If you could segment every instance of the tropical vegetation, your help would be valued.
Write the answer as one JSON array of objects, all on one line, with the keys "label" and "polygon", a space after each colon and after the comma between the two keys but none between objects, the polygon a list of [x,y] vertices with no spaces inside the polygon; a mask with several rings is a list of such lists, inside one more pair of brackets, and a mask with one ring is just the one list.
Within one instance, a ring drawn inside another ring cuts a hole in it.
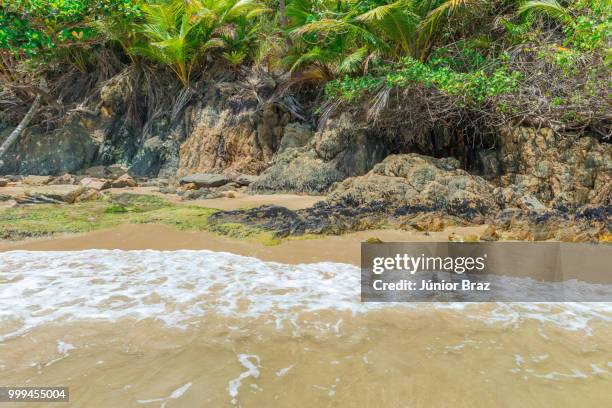
[{"label": "tropical vegetation", "polygon": [[603,0],[190,0],[0,0],[0,77],[5,85],[0,107],[11,109],[9,84],[35,82],[36,76],[56,77],[58,69],[88,75],[105,67],[106,71],[170,69],[184,90],[218,67],[237,72],[244,69],[260,69],[284,79],[288,91],[296,93],[317,90],[313,111],[324,117],[338,110],[360,110],[369,121],[409,120],[453,123],[469,117],[499,123],[525,120],[572,129],[590,129],[610,137],[610,66],[612,62],[612,2]]}]

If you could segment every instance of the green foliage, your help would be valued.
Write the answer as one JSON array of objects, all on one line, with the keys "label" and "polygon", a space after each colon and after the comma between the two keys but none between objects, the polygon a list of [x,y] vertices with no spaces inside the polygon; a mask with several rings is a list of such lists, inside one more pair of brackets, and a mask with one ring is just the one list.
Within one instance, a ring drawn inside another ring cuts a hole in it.
[{"label": "green foliage", "polygon": [[561,5],[555,0],[533,0],[523,3],[517,12],[520,14],[531,12],[543,13],[563,23],[568,25],[573,23],[573,18],[569,10]]},{"label": "green foliage", "polygon": [[325,79],[344,74],[365,72],[371,65],[389,58],[396,60],[408,55],[424,60],[432,44],[438,40],[444,27],[458,17],[463,16],[469,20],[472,12],[478,7],[486,9],[487,2],[476,0],[448,0],[444,1],[408,0],[389,1],[365,0],[333,1],[321,0],[294,0],[286,7],[290,22],[287,31],[293,42],[284,61],[291,71],[302,69],[319,74],[312,76]]},{"label": "green foliage", "polygon": [[140,14],[140,0],[2,0],[0,10],[0,48],[18,55],[34,56],[40,54],[44,54],[59,47],[80,46],[94,42],[100,34],[91,23],[109,18],[118,21],[130,21],[136,19]]},{"label": "green foliage", "polygon": [[200,56],[215,49],[225,48],[230,50],[223,56],[234,65],[239,65],[246,58],[246,48],[250,38],[248,32],[251,18],[268,11],[263,4],[255,0],[226,0],[222,1],[212,0],[168,0],[155,4],[143,5],[144,21],[139,30],[145,40],[131,48],[133,52],[163,63],[171,67],[185,87],[189,85],[192,69]]},{"label": "green foliage", "polygon": [[612,3],[608,0],[578,0],[574,6],[575,13],[582,13],[573,22],[566,32],[567,39],[566,43],[581,50],[590,52],[602,49],[606,51],[609,56],[610,52],[610,40],[612,37]]},{"label": "green foliage", "polygon": [[225,49],[223,55],[232,65],[239,65],[245,61],[254,41],[257,16],[271,10],[258,0],[164,0],[152,1],[130,0],[2,0],[4,7],[0,8],[0,50],[6,50],[17,56],[63,57],[67,55],[82,69],[85,57],[78,50],[111,41],[117,42],[129,53],[168,65],[173,69],[184,86],[188,86],[193,66],[203,55],[216,49]]},{"label": "green foliage", "polygon": [[[143,222],[159,212],[170,211],[176,208],[166,201],[155,196],[134,194],[126,199],[125,195],[111,196],[109,200],[102,200],[78,203],[70,205],[60,204],[51,204],[28,206],[21,206],[0,210],[0,239],[19,239],[31,236],[42,236],[65,233],[85,232],[103,228],[110,228],[124,223],[135,222],[142,220]],[[132,207],[130,212],[125,208],[128,203]],[[123,207],[125,211],[119,209]]]},{"label": "green foliage", "polygon": [[331,81],[326,87],[326,95],[331,98],[338,98],[347,102],[351,102],[367,96],[381,87],[398,88],[406,88],[418,86],[434,89],[450,96],[460,96],[469,102],[480,103],[491,97],[509,93],[517,89],[522,75],[517,72],[511,72],[505,67],[498,68],[489,73],[481,69],[468,72],[459,72],[444,66],[431,66],[409,57],[405,57],[401,62],[380,69],[380,76],[371,76],[371,75],[354,78],[346,77],[342,79]]},{"label": "green foliage", "polygon": [[[119,53],[121,62],[126,62],[125,52],[139,68],[142,62],[163,64],[171,68],[184,87],[188,87],[194,74],[202,72],[210,62],[221,61],[233,67],[251,63],[290,73],[291,85],[304,80],[326,84],[325,93],[331,99],[370,102],[368,96],[385,89],[419,87],[458,99],[464,104],[478,105],[522,89],[517,95],[538,94],[531,99],[548,101],[539,113],[562,109],[565,105],[583,106],[583,113],[567,117],[588,117],[586,106],[601,111],[599,100],[607,94],[609,70],[612,63],[612,1],[605,0],[285,0],[284,12],[278,0],[0,0],[0,74],[10,77],[10,64],[15,60],[47,63],[54,60],[71,64],[83,72],[97,68],[91,49],[100,48]],[[556,81],[580,84],[570,91],[547,91],[549,83]],[[498,110],[515,113],[519,108],[507,99],[497,101]]]},{"label": "green foliage", "polygon": [[549,63],[558,67],[566,74],[571,74],[581,69],[580,63],[586,62],[584,54],[578,50],[555,46],[551,46],[541,50],[538,54],[538,56]]},{"label": "green foliage", "polygon": [[353,78],[348,76],[330,81],[325,88],[325,93],[328,98],[333,99],[337,98],[347,102],[353,102],[363,97],[364,95],[372,93],[385,84],[383,78],[378,77],[374,77],[370,75],[365,75]]},{"label": "green foliage", "polygon": [[125,207],[121,205],[116,203],[111,204],[105,208],[104,212],[108,214],[115,213],[125,213],[130,211]]}]

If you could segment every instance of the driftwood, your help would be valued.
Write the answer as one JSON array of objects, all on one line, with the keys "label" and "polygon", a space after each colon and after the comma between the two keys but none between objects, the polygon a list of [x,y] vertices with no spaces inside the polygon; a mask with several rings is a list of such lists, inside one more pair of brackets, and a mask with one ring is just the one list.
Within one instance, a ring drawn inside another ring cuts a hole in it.
[{"label": "driftwood", "polygon": [[41,99],[41,95],[37,94],[29,110],[19,124],[11,133],[8,137],[2,144],[0,147],[0,166],[4,165],[2,159],[6,152],[14,143],[18,139],[21,134],[26,128],[32,119],[39,107]]}]

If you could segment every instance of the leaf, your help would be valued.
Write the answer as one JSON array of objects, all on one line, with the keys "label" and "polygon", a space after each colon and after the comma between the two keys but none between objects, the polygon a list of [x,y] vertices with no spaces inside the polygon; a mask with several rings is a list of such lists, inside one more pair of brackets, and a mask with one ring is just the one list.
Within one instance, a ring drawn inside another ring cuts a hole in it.
[{"label": "leaf", "polygon": [[357,71],[368,54],[368,50],[367,47],[362,47],[357,50],[344,58],[337,68],[337,72],[343,74],[353,73],[353,72]]},{"label": "leaf", "polygon": [[537,12],[545,14],[557,20],[570,25],[573,21],[573,18],[569,10],[560,5],[556,0],[537,0],[535,1],[528,1],[521,5],[518,10],[519,15],[529,12]]}]

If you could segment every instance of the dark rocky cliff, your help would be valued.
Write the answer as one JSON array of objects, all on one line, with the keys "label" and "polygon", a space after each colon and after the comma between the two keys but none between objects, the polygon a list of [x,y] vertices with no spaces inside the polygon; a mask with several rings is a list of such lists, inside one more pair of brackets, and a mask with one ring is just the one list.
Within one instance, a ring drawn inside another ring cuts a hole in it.
[{"label": "dark rocky cliff", "polygon": [[[0,174],[59,175],[65,173],[82,173],[90,166],[117,164],[127,168],[133,177],[163,177],[173,183],[190,174],[203,173],[260,175],[249,182],[251,193],[274,193],[281,192],[330,194],[323,205],[297,216],[301,221],[293,227],[282,226],[283,230],[340,232],[344,230],[365,228],[391,216],[399,225],[436,224],[443,225],[450,221],[479,223],[496,219],[499,225],[513,221],[512,211],[523,212],[522,220],[547,212],[555,222],[582,214],[590,214],[609,228],[612,193],[612,149],[610,143],[595,135],[559,133],[552,129],[521,126],[500,128],[476,144],[455,136],[452,129],[382,129],[364,124],[349,113],[343,113],[329,119],[323,128],[316,129],[292,108],[291,102],[278,97],[279,82],[270,77],[262,76],[227,82],[204,81],[194,88],[178,94],[167,110],[158,110],[148,115],[145,124],[138,130],[129,119],[132,94],[124,75],[118,75],[105,83],[85,113],[71,113],[60,127],[48,131],[37,125],[29,128],[7,155]],[[424,213],[438,213],[444,220],[423,220],[405,216]],[[11,132],[6,127],[0,134],[1,141]]]}]

